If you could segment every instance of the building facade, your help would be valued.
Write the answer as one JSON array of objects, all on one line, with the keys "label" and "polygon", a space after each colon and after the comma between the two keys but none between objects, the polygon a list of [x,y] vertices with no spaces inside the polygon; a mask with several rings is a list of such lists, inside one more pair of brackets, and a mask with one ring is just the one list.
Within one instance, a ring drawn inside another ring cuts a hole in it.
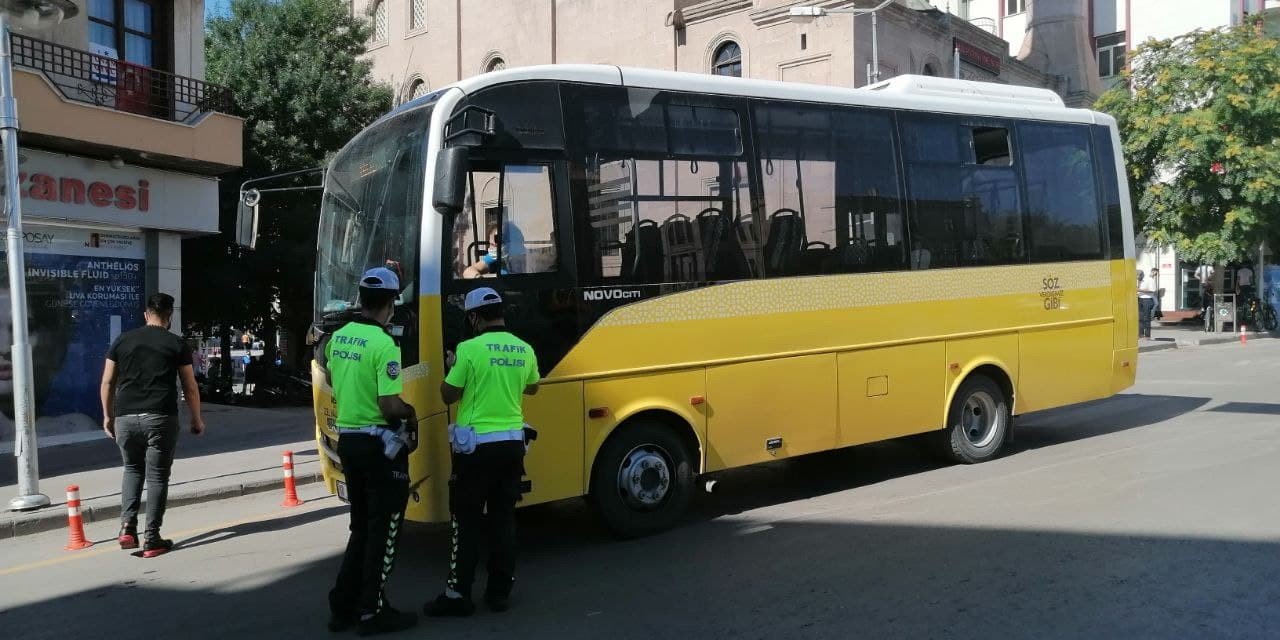
[{"label": "building facade", "polygon": [[809,5],[831,9],[875,6],[868,0],[701,0],[533,0],[517,3],[495,3],[484,0],[352,0],[352,12],[370,17],[374,29],[369,49],[375,77],[392,85],[400,102],[470,76],[505,67],[558,63],[597,63],[856,87],[901,74],[956,76],[955,52],[959,51],[959,76],[963,78],[1060,89],[1065,80],[1009,55],[1010,45],[992,30],[944,11],[945,1],[899,0],[876,14],[879,70],[870,68],[874,57],[871,17],[835,13],[804,22],[789,15],[792,6]]},{"label": "building facade", "polygon": [[[1087,15],[1092,53],[1104,88],[1111,88],[1121,81],[1121,74],[1136,47],[1148,39],[1169,39],[1195,30],[1237,26],[1250,17],[1266,13],[1269,19],[1280,10],[1279,0],[1087,0]],[[1138,266],[1146,272],[1157,269],[1161,291],[1160,308],[1165,311],[1198,311],[1207,301],[1204,295],[1209,287],[1218,292],[1233,292],[1242,279],[1246,285],[1262,272],[1262,264],[1238,265],[1207,265],[1181,260],[1173,248],[1151,246],[1140,239]],[[1010,53],[1024,50],[1028,21],[1034,0],[953,0],[959,16],[990,29],[1009,42]],[[1263,264],[1266,259],[1260,256],[1256,261]]]},{"label": "building facade", "polygon": [[[122,332],[141,325],[146,295],[165,291],[178,299],[173,327],[181,327],[182,239],[219,231],[217,176],[242,165],[242,121],[228,114],[231,96],[225,89],[204,83],[203,0],[87,0],[79,3],[79,13],[46,33],[29,33],[16,25],[12,38],[15,90],[21,127],[19,156],[31,339],[34,355],[37,426],[41,446],[100,435],[101,413],[97,390],[107,346]],[[7,347],[0,347],[0,426],[0,448],[12,448],[14,432],[11,420],[13,390]],[[0,345],[10,345],[9,291],[0,291]]]}]

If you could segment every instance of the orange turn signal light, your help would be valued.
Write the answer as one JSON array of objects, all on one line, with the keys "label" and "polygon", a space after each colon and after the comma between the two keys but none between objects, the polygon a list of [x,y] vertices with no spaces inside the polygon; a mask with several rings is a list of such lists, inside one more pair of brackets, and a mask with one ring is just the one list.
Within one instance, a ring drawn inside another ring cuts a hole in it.
[{"label": "orange turn signal light", "polygon": [[595,419],[599,419],[608,416],[609,412],[608,407],[600,407],[596,408],[592,408],[588,410],[588,414],[589,418]]},{"label": "orange turn signal light", "polygon": [[690,404],[696,406],[701,405],[705,403],[705,397],[700,395],[690,397]]}]

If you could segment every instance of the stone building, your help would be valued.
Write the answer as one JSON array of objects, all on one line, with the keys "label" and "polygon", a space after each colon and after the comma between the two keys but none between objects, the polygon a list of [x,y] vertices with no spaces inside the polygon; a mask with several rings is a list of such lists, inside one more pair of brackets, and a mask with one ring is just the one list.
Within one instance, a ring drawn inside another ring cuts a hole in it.
[{"label": "stone building", "polygon": [[[827,9],[870,8],[879,3],[868,0],[547,0],[496,2],[486,0],[353,0],[352,11],[370,16],[374,34],[369,48],[376,78],[391,83],[401,101],[463,78],[503,67],[556,63],[597,63],[856,87],[873,82],[872,17],[833,12],[806,22],[790,15],[792,7],[804,5]],[[896,0],[876,13],[880,80],[906,73],[947,76],[958,74],[961,78],[1054,88],[1078,105],[1092,102],[1098,87],[1084,31],[1085,0],[1062,0],[1068,11],[1052,11],[1043,22],[1048,44],[1073,49],[1070,62],[1087,68],[1067,69],[1033,62],[1060,59],[1033,49],[1034,61],[1009,55],[1011,45],[983,21],[972,22],[947,11],[946,0]]]}]

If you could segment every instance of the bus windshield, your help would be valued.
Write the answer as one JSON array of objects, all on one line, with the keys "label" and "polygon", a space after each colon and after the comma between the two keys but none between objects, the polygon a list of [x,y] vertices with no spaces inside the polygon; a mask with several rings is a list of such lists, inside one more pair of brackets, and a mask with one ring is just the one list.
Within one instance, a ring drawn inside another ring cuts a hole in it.
[{"label": "bus windshield", "polygon": [[426,105],[393,117],[363,131],[334,158],[326,174],[319,224],[315,292],[315,321],[319,326],[335,323],[357,307],[357,281],[365,270],[378,266],[388,267],[400,274],[402,291],[399,304],[408,303],[415,294],[420,223],[424,188],[425,150],[431,106]]}]

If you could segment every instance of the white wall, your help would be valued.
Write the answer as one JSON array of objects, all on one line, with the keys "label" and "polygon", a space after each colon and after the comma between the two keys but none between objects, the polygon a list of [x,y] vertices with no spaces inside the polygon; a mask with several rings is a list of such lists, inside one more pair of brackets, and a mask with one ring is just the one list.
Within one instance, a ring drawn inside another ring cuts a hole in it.
[{"label": "white wall", "polygon": [[1004,39],[1009,42],[1010,55],[1016,57],[1021,50],[1026,31],[1028,14],[1026,11],[1004,18],[1003,35]]},{"label": "white wall", "polygon": [[1125,13],[1128,0],[1093,0],[1093,36],[1104,35],[1126,30],[1126,17]]},{"label": "white wall", "polygon": [[1212,28],[1230,25],[1234,9],[1238,9],[1238,0],[1131,0],[1130,8],[1132,23],[1128,41],[1135,46],[1150,38],[1163,39],[1183,34],[1199,28]]}]

